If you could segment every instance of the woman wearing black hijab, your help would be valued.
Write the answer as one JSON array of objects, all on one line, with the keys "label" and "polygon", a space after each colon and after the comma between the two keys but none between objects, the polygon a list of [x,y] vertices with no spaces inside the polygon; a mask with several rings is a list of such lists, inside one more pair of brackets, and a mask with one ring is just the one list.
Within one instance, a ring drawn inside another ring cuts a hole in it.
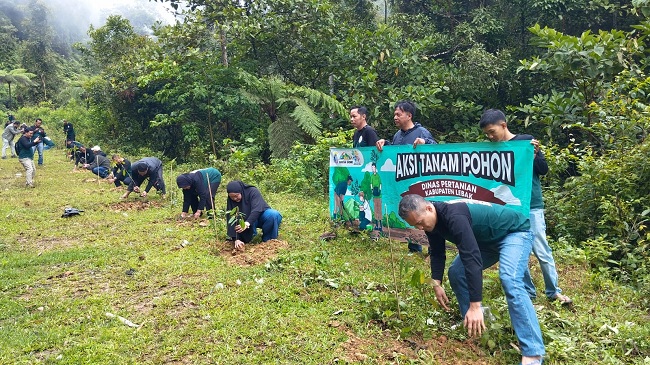
[{"label": "woman wearing black hijab", "polygon": [[[262,228],[262,242],[277,238],[280,224],[282,220],[282,216],[278,211],[271,208],[263,198],[260,192],[256,187],[245,184],[241,181],[235,180],[228,183],[227,188],[228,197],[227,202],[227,211],[229,212],[237,206],[245,221],[243,228],[239,223],[239,219],[231,224],[227,223],[227,232],[230,239],[235,241],[235,249],[242,249],[245,243],[249,243],[257,233],[257,228]],[[231,214],[227,214],[226,218],[228,222]]]},{"label": "woman wearing black hijab", "polygon": [[196,170],[189,173],[182,174],[177,177],[177,186],[183,190],[183,204],[181,217],[185,218],[190,208],[194,212],[193,216],[197,218],[201,216],[203,210],[214,210],[214,198],[221,181],[221,174],[218,169],[211,167],[204,169]]}]

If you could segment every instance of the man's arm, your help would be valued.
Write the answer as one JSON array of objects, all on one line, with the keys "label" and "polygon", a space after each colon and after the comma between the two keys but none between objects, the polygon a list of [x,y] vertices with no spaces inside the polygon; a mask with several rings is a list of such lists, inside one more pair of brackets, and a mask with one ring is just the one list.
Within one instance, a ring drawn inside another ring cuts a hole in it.
[{"label": "man's arm", "polygon": [[450,310],[449,305],[449,300],[442,285],[446,258],[445,251],[445,239],[438,234],[432,233],[427,233],[429,244],[430,264],[434,290],[435,295],[438,302],[446,311]]},{"label": "man's arm", "polygon": [[455,214],[449,219],[448,224],[449,231],[458,249],[460,259],[463,264],[467,281],[470,302],[482,302],[482,271],[483,267],[481,255],[476,238],[472,230],[469,211]]},{"label": "man's arm", "polygon": [[157,175],[157,171],[153,171],[149,170],[147,176],[146,174],[143,178],[144,181],[144,177],[148,177],[148,182],[144,192],[148,194],[148,193],[151,189],[155,183],[155,178]]},{"label": "man's arm", "polygon": [[549,169],[547,162],[543,153],[540,149],[535,154],[533,165],[534,174],[535,173],[538,175],[545,175],[548,173]]},{"label": "man's arm", "polygon": [[[482,259],[478,243],[472,229],[471,222],[471,217],[468,210],[453,215],[448,221],[448,226],[459,251],[459,256],[464,266],[469,295],[469,307],[464,316],[463,322],[470,336],[481,335],[486,328],[481,307],[482,295]],[[467,209],[466,205],[463,206]]]},{"label": "man's arm", "polygon": [[421,139],[425,142],[419,144],[435,144],[437,143],[430,132],[425,128],[420,126],[419,131],[420,129],[420,135],[418,139]]},{"label": "man's arm", "polygon": [[31,141],[26,138],[22,138],[18,141],[21,143],[21,149],[27,149],[32,147],[36,145],[41,141],[40,138],[37,137],[37,138],[32,141]]}]

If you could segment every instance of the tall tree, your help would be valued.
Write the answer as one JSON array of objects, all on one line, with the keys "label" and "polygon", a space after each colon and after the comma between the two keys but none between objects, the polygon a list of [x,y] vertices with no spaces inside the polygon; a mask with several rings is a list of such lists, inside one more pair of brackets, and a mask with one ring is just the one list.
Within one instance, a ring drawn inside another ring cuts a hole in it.
[{"label": "tall tree", "polygon": [[0,69],[11,69],[18,66],[18,40],[16,37],[17,30],[11,23],[9,19],[2,14],[0,14]]},{"label": "tall tree", "polygon": [[49,10],[45,4],[38,0],[31,0],[29,6],[30,12],[26,20],[25,20],[29,38],[22,43],[21,60],[23,67],[35,73],[41,86],[37,92],[31,93],[30,97],[34,102],[46,100],[56,91],[61,84],[58,72],[58,65],[61,61],[52,49],[52,45],[53,31],[49,24],[48,17]]},{"label": "tall tree", "polygon": [[30,86],[37,85],[30,79],[36,76],[35,74],[27,72],[27,70],[23,69],[15,69],[10,71],[0,70],[0,82],[8,84],[9,100],[7,107],[10,109],[13,107],[12,103],[12,99],[11,88],[12,84],[22,86]]}]

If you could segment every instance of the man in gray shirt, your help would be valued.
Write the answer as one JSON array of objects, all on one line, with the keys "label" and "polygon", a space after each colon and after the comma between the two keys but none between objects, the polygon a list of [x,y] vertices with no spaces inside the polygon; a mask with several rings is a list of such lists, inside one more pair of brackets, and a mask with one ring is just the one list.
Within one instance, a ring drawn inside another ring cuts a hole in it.
[{"label": "man in gray shirt", "polygon": [[2,153],[2,159],[7,159],[6,149],[10,148],[12,158],[17,158],[15,151],[14,144],[13,140],[17,134],[21,133],[21,130],[19,128],[20,122],[15,120],[10,124],[6,126],[2,135],[3,142]]}]

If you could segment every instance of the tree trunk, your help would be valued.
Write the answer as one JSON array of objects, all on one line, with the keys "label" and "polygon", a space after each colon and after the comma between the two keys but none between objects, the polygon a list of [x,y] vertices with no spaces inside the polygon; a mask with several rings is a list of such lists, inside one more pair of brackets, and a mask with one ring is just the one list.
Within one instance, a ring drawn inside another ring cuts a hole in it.
[{"label": "tree trunk", "polygon": [[216,159],[217,154],[216,152],[216,148],[215,144],[213,131],[212,124],[210,120],[212,118],[207,118],[209,119],[208,123],[208,127],[210,136],[210,140],[213,153]]},{"label": "tree trunk", "polygon": [[222,59],[222,63],[224,67],[228,67],[228,61],[227,44],[227,40],[225,32],[223,26],[219,26],[219,32],[221,51]]},{"label": "tree trunk", "polygon": [[8,82],[8,87],[9,103],[9,109],[11,109],[12,105],[11,87],[11,84],[12,83]]},{"label": "tree trunk", "polygon": [[43,74],[42,73],[41,78],[44,94],[44,100],[47,100],[47,93],[46,88],[45,75]]}]

